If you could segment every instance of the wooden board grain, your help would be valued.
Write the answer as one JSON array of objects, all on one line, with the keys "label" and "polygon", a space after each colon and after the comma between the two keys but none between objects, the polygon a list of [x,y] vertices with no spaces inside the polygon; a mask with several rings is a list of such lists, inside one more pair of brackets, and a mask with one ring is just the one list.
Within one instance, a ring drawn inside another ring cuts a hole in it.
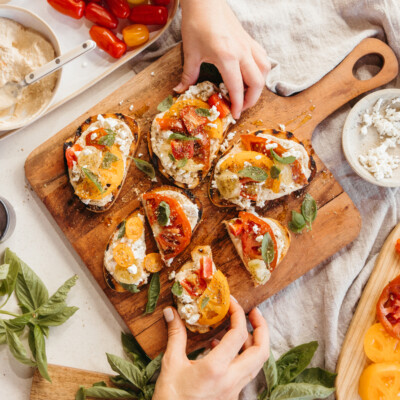
[{"label": "wooden board grain", "polygon": [[370,363],[364,352],[363,345],[365,333],[376,321],[376,305],[384,287],[388,284],[388,282],[400,274],[400,258],[395,249],[395,243],[400,237],[400,222],[392,231],[386,240],[380,252],[368,282],[364,289],[351,323],[345,338],[337,365],[336,395],[338,400],[360,400],[358,393],[358,383],[362,372]]},{"label": "wooden board grain", "polygon": [[[225,219],[233,217],[238,213],[231,209],[220,209],[212,205],[207,196],[207,181],[192,191],[204,205],[204,219],[196,232],[188,249],[175,260],[171,269],[162,271],[161,276],[162,287],[158,305],[154,313],[150,315],[143,315],[147,299],[146,289],[135,295],[127,293],[121,294],[111,291],[104,282],[102,270],[103,253],[107,242],[119,221],[139,206],[139,194],[166,181],[158,175],[159,183],[155,184],[146,179],[137,169],[131,168],[119,198],[111,209],[103,214],[90,214],[73,194],[72,188],[68,182],[63,160],[62,144],[87,117],[106,112],[120,112],[136,117],[145,137],[159,102],[172,92],[172,88],[179,82],[182,71],[182,46],[177,46],[135,77],[33,151],[26,161],[25,170],[28,181],[117,310],[144,349],[150,356],[154,356],[164,349],[166,342],[166,329],[162,316],[162,308],[173,303],[167,274],[178,267],[190,257],[190,250],[196,245],[211,244],[216,264],[227,276],[233,294],[247,311],[283,288],[349,243],[358,235],[361,223],[359,214],[351,200],[318,157],[314,154],[318,172],[315,178],[306,190],[317,200],[319,211],[312,232],[301,235],[293,235],[292,245],[285,259],[274,272],[271,279],[266,285],[254,288],[221,223]],[[366,91],[387,83],[397,75],[398,66],[396,58],[389,47],[377,39],[367,39],[354,49],[342,63],[315,85],[304,92],[288,98],[280,97],[265,89],[258,103],[250,110],[246,111],[232,129],[238,135],[248,129],[253,130],[260,126],[275,128],[282,123],[311,149],[311,137],[316,126],[331,113],[346,102]],[[263,213],[286,224],[290,217],[290,210],[299,208],[303,197],[301,193],[296,193],[268,204]],[[374,77],[365,81],[359,81],[352,75],[353,67],[358,59],[369,53],[379,54],[384,61],[381,71]],[[204,335],[189,334],[188,351],[202,346],[215,332]],[[146,140],[142,140],[137,153],[148,159]],[[147,235],[148,251],[157,251],[154,241]]]}]

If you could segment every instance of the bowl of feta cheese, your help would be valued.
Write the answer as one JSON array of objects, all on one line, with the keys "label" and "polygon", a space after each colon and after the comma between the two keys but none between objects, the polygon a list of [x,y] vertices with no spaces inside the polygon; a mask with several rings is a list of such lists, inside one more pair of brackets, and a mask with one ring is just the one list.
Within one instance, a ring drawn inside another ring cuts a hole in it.
[{"label": "bowl of feta cheese", "polygon": [[361,99],[352,109],[347,117],[343,130],[342,143],[345,156],[352,168],[360,177],[373,184],[388,187],[400,187],[400,89],[393,88],[376,91]]}]

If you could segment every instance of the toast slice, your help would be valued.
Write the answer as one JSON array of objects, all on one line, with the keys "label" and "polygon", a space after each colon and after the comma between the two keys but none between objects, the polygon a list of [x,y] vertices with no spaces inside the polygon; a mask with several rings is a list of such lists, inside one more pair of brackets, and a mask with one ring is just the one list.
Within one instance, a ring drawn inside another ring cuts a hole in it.
[{"label": "toast slice", "polygon": [[226,151],[217,162],[209,183],[209,197],[213,204],[219,207],[236,207],[240,209],[250,210],[256,207],[263,208],[267,202],[283,197],[308,185],[314,177],[316,172],[316,164],[312,157],[301,142],[290,132],[271,129],[260,129],[248,134],[242,134],[239,140]]},{"label": "toast slice", "polygon": [[[291,239],[288,229],[281,224],[276,219],[262,217],[249,212],[240,212],[238,217],[224,222],[232,242],[244,265],[249,272],[255,286],[262,285],[266,283],[270,278],[272,271],[278,266],[289,250]],[[274,254],[267,264],[262,257],[261,248],[264,236],[268,232],[274,244]]]},{"label": "toast slice", "polygon": [[206,177],[219,151],[220,147],[231,124],[236,122],[231,115],[229,108],[229,99],[211,82],[205,81],[191,87],[183,94],[174,99],[169,109],[156,115],[148,135],[148,141],[149,153],[153,163],[160,172],[164,176],[172,183],[182,188],[193,189]]},{"label": "toast slice", "polygon": [[138,146],[140,138],[140,132],[137,122],[132,118],[119,113],[115,114],[101,114],[88,118],[76,131],[74,137],[64,142],[64,158],[70,181],[76,195],[85,205],[87,209],[93,212],[103,212],[108,210],[116,200],[121,190],[134,155]]},{"label": "toast slice", "polygon": [[141,197],[142,203],[162,258],[164,262],[167,266],[171,266],[174,258],[183,252],[190,243],[193,233],[197,228],[202,218],[203,211],[201,202],[190,192],[182,189],[170,186],[162,186],[144,193]]},{"label": "toast slice", "polygon": [[178,312],[189,330],[196,333],[205,333],[221,324],[225,319],[229,309],[230,301],[230,292],[228,283],[226,277],[221,271],[217,269],[212,259],[212,254],[210,246],[196,246],[191,253],[192,260],[185,263],[176,275],[173,290],[174,299],[177,306]]}]

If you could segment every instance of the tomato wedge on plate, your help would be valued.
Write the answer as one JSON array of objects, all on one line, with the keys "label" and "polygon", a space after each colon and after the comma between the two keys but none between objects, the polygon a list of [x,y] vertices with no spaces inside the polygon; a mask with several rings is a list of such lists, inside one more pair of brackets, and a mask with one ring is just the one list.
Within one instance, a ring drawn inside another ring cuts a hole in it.
[{"label": "tomato wedge on plate", "polygon": [[230,107],[226,100],[216,93],[214,93],[208,100],[208,105],[209,103],[210,107],[215,106],[217,110],[219,113],[219,117],[222,118],[226,117],[230,112]]},{"label": "tomato wedge on plate", "polygon": [[157,224],[157,211],[160,203],[163,201],[169,205],[170,211],[169,224],[165,226],[159,226],[160,232],[156,238],[155,238],[159,245],[162,249],[167,259],[174,258],[184,250],[190,242],[192,232],[190,223],[179,202],[172,198],[161,194],[153,193],[147,193],[143,195],[143,197],[147,204],[148,214],[150,225]]},{"label": "tomato wedge on plate", "polygon": [[384,288],[382,293],[378,301],[377,306],[377,316],[379,321],[384,327],[388,334],[395,338],[400,339],[400,275],[393,280]]}]

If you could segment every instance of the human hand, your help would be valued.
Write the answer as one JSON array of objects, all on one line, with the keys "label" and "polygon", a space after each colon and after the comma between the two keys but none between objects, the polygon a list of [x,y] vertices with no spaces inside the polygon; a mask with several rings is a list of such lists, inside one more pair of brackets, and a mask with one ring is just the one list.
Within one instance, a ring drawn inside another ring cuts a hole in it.
[{"label": "human hand", "polygon": [[234,118],[239,118],[242,111],[254,105],[257,101],[265,85],[265,79],[271,67],[264,49],[245,31],[225,0],[181,0],[182,12],[182,32],[184,59],[184,67],[180,84],[174,89],[179,93],[183,92],[191,85],[195,84],[198,79],[201,63],[206,62],[213,64],[217,67],[229,92],[232,107],[231,111]]},{"label": "human hand", "polygon": [[153,400],[237,400],[241,389],[256,376],[269,356],[269,336],[267,324],[258,309],[254,309],[249,313],[248,318],[254,329],[253,334],[247,333],[246,318],[242,307],[231,297],[230,307],[231,327],[218,344],[202,359],[193,361],[189,360],[186,355],[186,346],[187,338],[186,329],[176,310],[170,307],[164,310],[164,315],[168,325],[168,345],[162,360],[161,372],[156,384]]}]

